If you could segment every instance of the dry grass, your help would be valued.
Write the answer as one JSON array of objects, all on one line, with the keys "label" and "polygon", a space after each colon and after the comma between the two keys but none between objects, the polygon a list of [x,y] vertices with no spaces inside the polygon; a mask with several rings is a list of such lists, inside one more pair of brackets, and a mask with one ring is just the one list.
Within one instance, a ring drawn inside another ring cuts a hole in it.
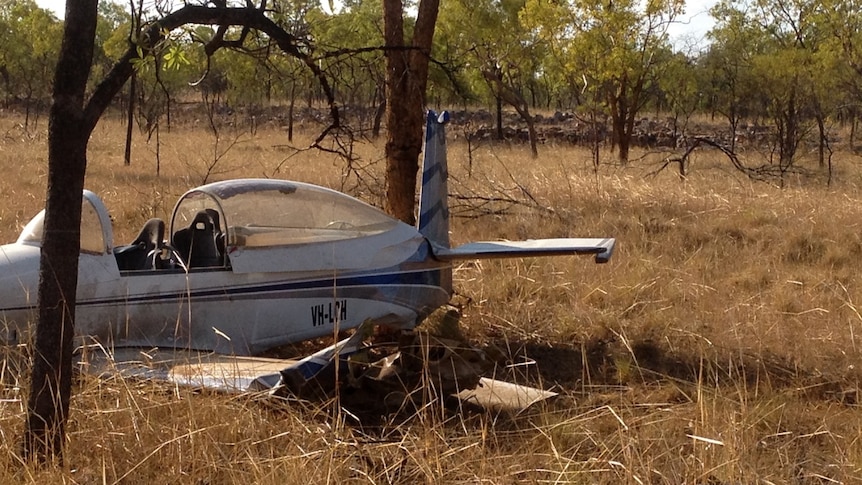
[{"label": "dry grass", "polygon": [[[516,362],[517,377],[563,391],[559,402],[515,419],[445,411],[434,401],[409,416],[386,417],[361,425],[335,402],[275,402],[255,396],[228,396],[139,382],[82,378],[73,397],[67,463],[61,471],[38,472],[18,464],[17,441],[22,425],[24,391],[10,372],[0,404],[0,481],[132,484],[160,480],[189,483],[548,483],[853,483],[862,480],[862,423],[858,409],[862,291],[859,186],[862,173],[852,155],[837,155],[838,183],[829,189],[819,180],[790,180],[784,189],[748,182],[713,152],[699,152],[685,184],[669,172],[646,178],[656,166],[648,158],[623,169],[609,164],[596,175],[589,169],[588,153],[568,147],[543,147],[536,162],[523,147],[486,147],[474,152],[471,175],[465,145],[450,143],[451,191],[460,195],[514,198],[523,205],[495,204],[509,213],[453,220],[453,240],[555,236],[615,236],[620,244],[612,262],[600,267],[584,257],[470,262],[456,268],[457,299],[465,305],[464,331],[473,341],[489,345],[489,354]],[[154,215],[167,219],[178,194],[202,181],[214,149],[212,135],[188,125],[161,135],[161,174],[156,178],[154,145],[138,139],[131,168],[122,166],[122,128],[108,121],[92,136],[87,186],[102,195],[115,220],[118,242],[131,239],[145,220]],[[355,179],[341,180],[342,164],[330,156],[289,150],[283,132],[263,126],[254,137],[246,134],[221,160],[211,178],[276,176],[347,188],[376,203],[379,186],[355,187]],[[45,200],[45,127],[28,136],[8,117],[0,119],[0,240],[10,241]],[[382,143],[357,146],[366,163],[380,160]],[[379,162],[369,167],[371,175],[383,171]]]}]

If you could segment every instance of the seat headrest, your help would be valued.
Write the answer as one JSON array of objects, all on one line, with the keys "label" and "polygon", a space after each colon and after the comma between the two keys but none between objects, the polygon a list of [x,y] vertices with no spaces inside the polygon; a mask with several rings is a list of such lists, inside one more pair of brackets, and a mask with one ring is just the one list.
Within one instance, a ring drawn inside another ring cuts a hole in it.
[{"label": "seat headrest", "polygon": [[145,244],[150,250],[160,246],[164,240],[165,230],[165,224],[163,220],[158,218],[150,218],[145,224],[133,244]]}]

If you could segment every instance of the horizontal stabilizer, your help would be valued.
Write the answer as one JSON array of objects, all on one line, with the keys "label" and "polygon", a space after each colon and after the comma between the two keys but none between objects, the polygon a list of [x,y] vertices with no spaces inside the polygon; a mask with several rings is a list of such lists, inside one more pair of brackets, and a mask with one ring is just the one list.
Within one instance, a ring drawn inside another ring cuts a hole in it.
[{"label": "horizontal stabilizer", "polygon": [[506,258],[546,256],[594,254],[596,263],[605,263],[609,261],[612,255],[616,239],[610,238],[562,238],[558,239],[542,239],[522,241],[489,241],[468,243],[454,248],[433,247],[433,251],[436,258],[443,261],[474,259]]}]

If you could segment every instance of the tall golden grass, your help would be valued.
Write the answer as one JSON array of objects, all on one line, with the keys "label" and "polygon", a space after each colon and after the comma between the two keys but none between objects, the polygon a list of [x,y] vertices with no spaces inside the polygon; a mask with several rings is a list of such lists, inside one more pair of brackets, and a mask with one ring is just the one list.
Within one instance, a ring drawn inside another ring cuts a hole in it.
[{"label": "tall golden grass", "polygon": [[[17,443],[23,423],[26,376],[6,368],[0,406],[0,481],[51,483],[349,483],[852,483],[862,481],[862,421],[858,408],[862,290],[859,187],[862,176],[856,156],[836,154],[836,183],[827,188],[815,164],[807,161],[815,176],[788,180],[784,188],[748,181],[714,151],[696,152],[686,182],[668,171],[649,176],[661,163],[661,156],[648,154],[624,168],[609,162],[594,174],[587,151],[566,146],[540,146],[540,158],[532,161],[525,146],[484,146],[468,154],[466,143],[449,137],[452,205],[461,216],[452,220],[453,243],[492,238],[614,236],[619,247],[610,264],[598,265],[583,257],[471,262],[456,267],[456,301],[464,307],[463,331],[493,357],[510,364],[509,377],[561,391],[561,399],[519,417],[452,412],[433,400],[412,414],[361,423],[337,402],[278,401],[253,395],[233,396],[128,380],[81,377],[74,391],[65,466],[42,472],[20,463]],[[136,135],[131,166],[123,166],[123,126],[108,119],[92,135],[86,186],[102,196],[113,216],[116,242],[128,242],[149,216],[169,218],[172,204],[183,191],[202,182],[214,160],[221,156],[207,180],[237,177],[280,177],[312,182],[350,191],[379,204],[383,142],[368,142],[355,147],[363,163],[362,186],[333,155],[293,150],[278,126],[259,127],[255,134],[225,128],[220,139],[191,123],[160,133],[160,174],[156,175],[156,145]],[[46,126],[23,130],[14,115],[0,118],[0,240],[10,242],[45,202]]]}]

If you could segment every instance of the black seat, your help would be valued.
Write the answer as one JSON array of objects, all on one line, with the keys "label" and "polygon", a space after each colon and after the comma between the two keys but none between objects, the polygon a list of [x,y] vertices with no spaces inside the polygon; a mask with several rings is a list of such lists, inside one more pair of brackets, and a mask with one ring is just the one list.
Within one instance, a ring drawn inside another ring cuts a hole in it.
[{"label": "black seat", "polygon": [[[218,234],[217,227],[212,214],[208,211],[198,211],[189,227],[175,232],[173,238],[173,245],[190,268],[223,266],[223,259],[216,242]],[[214,218],[218,218],[217,212]]]},{"label": "black seat", "polygon": [[[226,234],[221,230],[220,221],[220,216],[218,211],[209,207],[206,211],[211,218],[213,222],[215,238],[216,248],[218,254],[220,258],[224,258],[226,245]],[[223,263],[224,259],[220,262]]]},{"label": "black seat", "polygon": [[118,266],[121,271],[136,270],[154,269],[153,262],[147,257],[151,252],[161,247],[163,244],[165,229],[165,223],[159,218],[153,218],[147,221],[134,241],[128,245],[116,247],[114,253],[117,260]]}]

